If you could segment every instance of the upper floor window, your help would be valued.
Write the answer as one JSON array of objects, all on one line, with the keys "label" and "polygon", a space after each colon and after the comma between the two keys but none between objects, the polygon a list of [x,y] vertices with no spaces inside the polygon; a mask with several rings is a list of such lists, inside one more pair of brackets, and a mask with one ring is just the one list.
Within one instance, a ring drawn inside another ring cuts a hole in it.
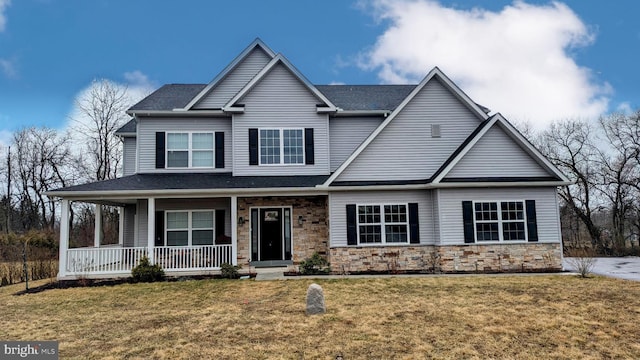
[{"label": "upper floor window", "polygon": [[167,133],[167,144],[166,148],[167,156],[167,168],[186,168],[190,167],[197,168],[214,168],[214,134],[210,132],[208,133]]},{"label": "upper floor window", "polygon": [[275,164],[279,165],[300,164],[305,164],[304,155],[305,151],[304,142],[304,134],[303,129],[259,129],[259,135],[260,165],[268,165]]}]

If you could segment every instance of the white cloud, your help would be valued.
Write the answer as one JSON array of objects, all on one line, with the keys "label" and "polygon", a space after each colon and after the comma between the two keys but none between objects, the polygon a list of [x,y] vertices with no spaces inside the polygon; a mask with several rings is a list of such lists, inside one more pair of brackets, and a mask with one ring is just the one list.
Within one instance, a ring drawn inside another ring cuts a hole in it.
[{"label": "white cloud", "polygon": [[0,0],[0,32],[5,31],[7,19],[5,13],[7,7],[11,4],[11,0]]},{"label": "white cloud", "polygon": [[634,113],[630,103],[628,102],[622,102],[616,107],[616,111],[626,115],[630,115]]},{"label": "white cloud", "polygon": [[0,149],[4,149],[9,146],[10,143],[11,145],[13,134],[14,133],[10,131],[5,129],[0,129]]},{"label": "white cloud", "polygon": [[18,72],[13,61],[1,58],[0,59],[0,69],[3,74],[7,77],[9,78],[13,78],[17,77]]},{"label": "white cloud", "polygon": [[376,0],[370,9],[377,21],[389,24],[370,49],[361,55],[359,66],[364,69],[377,71],[382,83],[403,83],[419,81],[436,65],[456,82],[472,99],[516,121],[529,121],[538,129],[554,120],[569,118],[595,118],[607,110],[612,89],[609,84],[596,82],[590,69],[579,66],[571,56],[571,51],[592,44],[595,36],[576,14],[565,4],[557,2],[546,5],[533,5],[517,1],[497,12],[477,8],[466,10],[445,7],[437,2],[426,0]]}]

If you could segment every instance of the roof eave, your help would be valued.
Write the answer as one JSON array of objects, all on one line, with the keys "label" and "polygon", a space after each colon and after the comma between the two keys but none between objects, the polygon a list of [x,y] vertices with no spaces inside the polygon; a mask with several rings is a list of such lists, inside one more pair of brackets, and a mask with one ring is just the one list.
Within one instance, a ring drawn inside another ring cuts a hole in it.
[{"label": "roof eave", "polygon": [[173,116],[171,117],[180,116],[223,116],[227,114],[221,109],[207,110],[192,110],[174,109],[172,110],[130,110],[126,113],[133,116],[141,116],[145,117],[154,116]]},{"label": "roof eave", "polygon": [[273,188],[238,188],[216,189],[166,189],[144,190],[114,190],[92,191],[51,191],[44,193],[49,197],[66,198],[72,200],[83,200],[110,199],[128,197],[184,197],[195,196],[218,195],[237,195],[258,194],[289,193],[298,195],[302,193],[312,193],[316,195],[322,195],[326,190],[315,187],[277,187]]}]

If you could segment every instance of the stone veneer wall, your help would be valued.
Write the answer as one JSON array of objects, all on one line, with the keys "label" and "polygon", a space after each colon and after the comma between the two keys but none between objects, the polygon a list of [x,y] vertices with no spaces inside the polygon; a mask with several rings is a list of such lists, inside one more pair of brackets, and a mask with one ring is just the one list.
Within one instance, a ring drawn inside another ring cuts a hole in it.
[{"label": "stone veneer wall", "polygon": [[401,246],[379,247],[349,247],[331,248],[329,258],[333,273],[342,274],[368,272],[443,272],[447,273],[464,272],[517,272],[558,271],[562,270],[562,256],[560,243],[528,243],[526,244],[464,245],[450,246]]},{"label": "stone veneer wall", "polygon": [[[317,252],[326,257],[328,250],[328,207],[326,196],[309,196],[307,197],[270,197],[248,198],[238,198],[238,217],[243,217],[246,222],[242,225],[238,225],[238,264],[248,268],[250,257],[250,207],[292,207],[292,244],[293,248],[292,257],[293,263],[297,264]],[[301,214],[304,218],[303,225],[298,225],[298,218]]]}]

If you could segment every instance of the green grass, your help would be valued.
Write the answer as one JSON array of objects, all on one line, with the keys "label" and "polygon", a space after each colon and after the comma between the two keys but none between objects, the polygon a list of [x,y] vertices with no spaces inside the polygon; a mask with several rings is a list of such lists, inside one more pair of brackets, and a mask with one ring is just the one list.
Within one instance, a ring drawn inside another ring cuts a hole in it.
[{"label": "green grass", "polygon": [[224,358],[273,359],[332,359],[340,353],[347,359],[393,358],[566,359],[640,358],[640,283],[599,277],[588,279],[560,276],[469,276],[316,280],[324,289],[328,311],[325,315],[305,316],[305,290],[314,281],[306,279],[265,282],[230,280],[208,280],[49,290],[38,293],[19,296],[11,295],[24,288],[19,285],[0,288],[0,302],[3,306],[0,321],[0,339],[19,340],[59,340],[61,358],[162,359]]}]

